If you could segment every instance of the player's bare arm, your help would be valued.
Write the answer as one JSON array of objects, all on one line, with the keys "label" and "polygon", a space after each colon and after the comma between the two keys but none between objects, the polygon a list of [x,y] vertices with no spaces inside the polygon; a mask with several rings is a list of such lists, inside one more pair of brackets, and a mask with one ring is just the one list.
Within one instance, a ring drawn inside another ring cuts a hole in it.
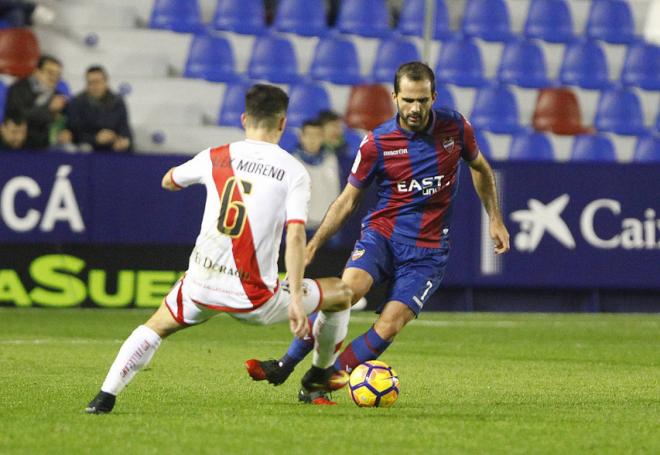
[{"label": "player's bare arm", "polygon": [[490,235],[495,245],[494,250],[496,254],[501,254],[506,252],[510,249],[509,234],[503,221],[498,201],[495,178],[492,169],[487,161],[480,153],[475,160],[469,162],[473,183],[479,197],[490,219]]},{"label": "player's bare arm", "polygon": [[291,296],[291,303],[288,308],[288,313],[291,331],[296,337],[303,338],[308,334],[308,328],[307,317],[302,302],[303,294],[302,283],[304,272],[304,260],[306,237],[304,226],[302,223],[290,223],[287,227],[286,240],[285,263]]},{"label": "player's bare arm", "polygon": [[176,184],[176,183],[173,179],[172,175],[174,168],[170,168],[165,174],[162,179],[161,184],[162,188],[171,191],[178,191],[182,189],[182,187]]},{"label": "player's bare arm", "polygon": [[318,249],[341,228],[348,218],[358,206],[363,194],[363,190],[356,187],[349,183],[338,197],[329,207],[320,226],[307,246],[305,264],[311,263]]}]

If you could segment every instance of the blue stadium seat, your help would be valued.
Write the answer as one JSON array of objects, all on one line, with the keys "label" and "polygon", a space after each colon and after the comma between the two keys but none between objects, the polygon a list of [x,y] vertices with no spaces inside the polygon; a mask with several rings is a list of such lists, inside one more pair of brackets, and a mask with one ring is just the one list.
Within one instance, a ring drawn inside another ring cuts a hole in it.
[{"label": "blue stadium seat", "polygon": [[236,81],[227,85],[224,95],[218,118],[218,125],[229,126],[242,127],[240,119],[241,114],[245,111],[245,96],[250,84],[245,81]]},{"label": "blue stadium seat", "polygon": [[436,92],[437,94],[436,99],[433,105],[433,108],[443,108],[456,109],[456,104],[453,95],[447,87],[443,84],[436,81]]},{"label": "blue stadium seat", "polygon": [[234,55],[230,43],[225,38],[218,36],[212,36],[205,34],[199,34],[194,37],[189,48],[188,56],[184,71],[184,77],[193,78],[199,78],[215,82],[226,82],[234,80],[236,76],[234,64]]},{"label": "blue stadium seat", "polygon": [[299,141],[298,134],[295,129],[287,127],[284,132],[279,142],[279,146],[283,149],[290,153],[294,152],[297,146]]},{"label": "blue stadium seat", "polygon": [[488,160],[492,159],[492,154],[490,144],[486,137],[480,131],[475,129],[474,132],[476,141],[480,151]]},{"label": "blue stadium seat", "polygon": [[72,95],[71,90],[69,85],[64,79],[60,79],[57,83],[55,90],[58,93],[66,96],[69,97]]},{"label": "blue stadium seat", "polygon": [[635,149],[633,157],[633,161],[638,162],[660,162],[660,136],[655,135],[645,135],[639,137]]},{"label": "blue stadium seat", "polygon": [[603,40],[610,43],[620,44],[633,42],[634,38],[634,32],[635,28],[631,10],[627,0],[592,0],[586,27],[586,35],[591,38]]},{"label": "blue stadium seat", "polygon": [[480,89],[476,95],[472,112],[470,117],[473,125],[477,128],[501,134],[510,134],[519,131],[519,118],[517,102],[514,94],[507,86],[499,84],[490,84]]},{"label": "blue stadium seat", "polygon": [[510,146],[509,157],[510,160],[545,161],[552,161],[555,159],[552,144],[546,135],[532,130],[526,130],[520,132],[514,136]]},{"label": "blue stadium seat", "polygon": [[660,46],[649,44],[641,41],[633,44],[629,47],[625,58],[621,79],[624,84],[635,85],[647,90],[660,90]]},{"label": "blue stadium seat", "polygon": [[329,81],[336,84],[343,84],[352,85],[362,83],[356,48],[352,41],[337,36],[320,39],[316,47],[313,60],[310,69],[310,74],[313,79]]},{"label": "blue stadium seat", "polygon": [[203,26],[199,5],[197,0],[155,0],[152,9],[149,23],[149,27],[155,29],[165,29],[177,32],[190,33],[202,32]]},{"label": "blue stadium seat", "polygon": [[0,80],[0,121],[1,123],[4,119],[6,100],[7,90],[7,86],[4,82]]},{"label": "blue stadium seat", "polygon": [[266,29],[264,4],[262,0],[218,0],[217,5],[212,23],[213,28],[220,30],[227,30],[242,34],[248,34],[257,35],[263,33]]},{"label": "blue stadium seat", "polygon": [[290,32],[305,36],[323,36],[327,31],[324,0],[280,0],[277,7],[274,25],[277,30],[284,32]]},{"label": "blue stadium seat", "polygon": [[574,140],[571,155],[571,160],[576,161],[593,161],[614,162],[617,160],[613,144],[609,138],[603,135],[597,134],[593,135],[577,135]]},{"label": "blue stadium seat", "polygon": [[[426,0],[406,0],[403,4],[397,28],[400,33],[406,35],[423,36],[425,16],[425,6]],[[437,40],[443,40],[451,37],[452,35],[447,7],[444,0],[436,0],[435,11],[435,29],[433,38]]]},{"label": "blue stadium seat", "polygon": [[403,38],[397,39],[385,39],[381,41],[378,47],[372,71],[372,77],[374,82],[378,82],[391,83],[397,68],[403,63],[420,60],[420,56],[417,48],[414,43]]},{"label": "blue stadium seat", "polygon": [[391,32],[389,25],[389,12],[386,0],[343,0],[340,7],[339,16],[337,22],[337,27],[342,33],[354,34],[369,37],[376,37],[380,38],[388,36]]},{"label": "blue stadium seat", "polygon": [[638,135],[643,134],[646,130],[644,126],[643,115],[640,101],[634,90],[623,88],[616,88],[602,92],[597,106],[594,125],[598,130],[603,131],[611,132],[624,135]]},{"label": "blue stadium seat", "polygon": [[529,7],[528,13],[524,29],[524,34],[530,38],[536,38],[555,43],[565,43],[573,40],[574,36],[572,19],[570,9],[566,0],[533,0]]},{"label": "blue stadium seat", "polygon": [[501,57],[500,64],[498,71],[498,79],[503,82],[529,88],[540,88],[549,86],[550,82],[547,76],[546,64],[544,55],[542,50],[534,41],[526,40],[512,40],[506,46]]},{"label": "blue stadium seat", "polygon": [[504,0],[468,0],[464,10],[462,28],[463,32],[467,35],[480,38],[489,41],[506,41],[512,37],[508,8]]},{"label": "blue stadium seat", "polygon": [[248,74],[251,79],[263,79],[275,83],[296,83],[300,78],[298,71],[298,66],[295,52],[292,43],[284,37],[271,34],[268,34],[257,37],[253,45],[252,52],[248,68]]},{"label": "blue stadium seat", "polygon": [[330,109],[330,104],[328,94],[323,86],[315,83],[299,83],[301,84],[292,85],[289,89],[290,100],[287,118],[288,118],[288,125],[295,127],[301,126],[304,121],[317,118],[320,111]]},{"label": "blue stadium seat", "polygon": [[565,50],[559,78],[562,84],[575,85],[588,89],[603,89],[610,86],[607,61],[603,49],[596,41],[588,40],[580,40],[567,45]]},{"label": "blue stadium seat", "polygon": [[461,86],[481,87],[486,81],[483,70],[483,62],[480,49],[473,40],[467,39],[456,39],[447,41],[442,44],[435,69],[436,79],[442,82],[455,84]]}]

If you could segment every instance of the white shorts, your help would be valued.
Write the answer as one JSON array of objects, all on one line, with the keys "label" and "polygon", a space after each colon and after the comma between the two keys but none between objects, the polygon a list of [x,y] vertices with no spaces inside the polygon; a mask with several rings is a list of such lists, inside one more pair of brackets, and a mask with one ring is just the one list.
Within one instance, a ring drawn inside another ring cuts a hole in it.
[{"label": "white shorts", "polygon": [[[226,307],[219,309],[196,303],[192,300],[186,291],[183,278],[177,281],[164,300],[165,304],[176,321],[182,325],[193,325],[201,323],[220,313],[226,313],[235,318],[248,323],[262,325],[272,324],[288,320],[288,309],[291,299],[288,282],[282,280],[273,297],[256,309],[237,309]],[[317,281],[312,279],[303,279],[303,304],[306,314],[311,314],[319,308],[322,296],[322,292]]]}]

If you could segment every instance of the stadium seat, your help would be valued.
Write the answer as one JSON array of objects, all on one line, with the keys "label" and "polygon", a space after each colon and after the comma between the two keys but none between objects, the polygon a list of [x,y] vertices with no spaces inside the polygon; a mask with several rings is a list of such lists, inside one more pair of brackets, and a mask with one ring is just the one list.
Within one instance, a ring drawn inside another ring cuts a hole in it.
[{"label": "stadium seat", "polygon": [[501,134],[509,134],[517,132],[520,128],[518,118],[518,108],[515,96],[511,90],[504,85],[496,84],[491,84],[480,89],[476,96],[472,112],[470,117],[473,125],[477,128]]},{"label": "stadium seat", "polygon": [[514,136],[510,146],[509,157],[510,160],[548,161],[552,161],[555,159],[552,144],[546,135],[542,133],[531,131],[521,131]]},{"label": "stadium seat", "polygon": [[337,36],[335,37],[322,38],[318,43],[315,50],[313,60],[310,69],[310,74],[313,79],[328,81],[337,84],[351,85],[358,84],[362,81],[356,48],[352,41]]},{"label": "stadium seat", "polygon": [[287,119],[288,117],[288,125],[295,127],[301,126],[304,121],[314,119],[317,117],[320,111],[330,109],[330,103],[328,95],[324,87],[315,83],[303,83],[294,85],[289,88],[289,94],[290,98]]},{"label": "stadium seat", "polygon": [[638,86],[646,90],[660,90],[660,46],[645,43],[640,41],[634,44],[629,47],[626,55],[621,76],[622,83],[626,84]]},{"label": "stadium seat", "polygon": [[561,135],[571,135],[584,134],[592,131],[582,125],[580,107],[577,96],[571,89],[563,87],[558,88],[547,88],[539,91],[533,116],[532,124],[535,130],[550,132]]},{"label": "stadium seat", "polygon": [[357,128],[367,130],[372,130],[381,123],[391,118],[395,113],[391,95],[387,89],[379,84],[370,84],[366,85],[358,85],[352,87],[348,103],[345,119],[347,125],[352,128]]},{"label": "stadium seat", "polygon": [[257,35],[263,33],[266,29],[264,4],[262,0],[218,0],[212,24],[213,28],[220,30],[225,30],[243,34]]},{"label": "stadium seat", "polygon": [[442,82],[454,84],[461,86],[481,87],[486,81],[484,76],[483,63],[480,49],[473,40],[467,39],[456,39],[447,41],[442,44],[435,69],[436,75],[436,79]]},{"label": "stadium seat", "polygon": [[450,91],[444,84],[436,82],[436,92],[437,94],[436,99],[433,105],[433,108],[444,108],[455,109],[456,107],[455,100],[453,95]]},{"label": "stadium seat", "polygon": [[506,41],[512,37],[509,14],[507,5],[504,0],[468,0],[464,10],[462,26],[462,30],[466,35],[480,38],[489,41]]},{"label": "stadium seat", "polygon": [[284,132],[279,142],[279,146],[283,149],[290,153],[293,153],[297,146],[299,141],[297,132],[294,129],[287,127]]},{"label": "stadium seat", "polygon": [[604,89],[610,85],[608,74],[608,66],[605,54],[602,48],[596,41],[590,40],[580,40],[567,45],[565,50],[559,78],[563,84],[574,85],[588,89]]},{"label": "stadium seat", "polygon": [[380,38],[388,36],[391,32],[389,25],[389,12],[386,0],[342,0],[337,23],[337,27],[342,33],[354,34],[369,37],[376,37]]},{"label": "stadium seat", "polygon": [[622,89],[613,89],[602,92],[597,106],[594,124],[597,129],[601,131],[605,131],[623,135],[636,135],[643,134],[645,130],[640,100],[634,91],[630,89],[620,88]]},{"label": "stadium seat", "polygon": [[502,82],[509,84],[513,84],[528,88],[539,88],[549,86],[550,82],[547,75],[546,63],[542,49],[533,41],[527,40],[511,40],[506,46],[501,57],[498,72],[498,79]]},{"label": "stadium seat", "polygon": [[407,62],[420,60],[420,56],[417,48],[414,43],[402,38],[397,39],[386,39],[381,41],[378,47],[372,72],[372,77],[374,82],[391,83],[395,72],[400,65]]},{"label": "stadium seat", "polygon": [[[406,0],[403,4],[397,28],[400,33],[406,35],[423,36],[424,28],[426,0]],[[451,37],[452,33],[450,26],[448,10],[444,0],[436,0],[435,11],[435,29],[433,38],[437,40],[443,40]]]},{"label": "stadium seat", "polygon": [[324,0],[280,0],[278,4],[274,24],[277,31],[294,33],[305,36],[323,36],[327,31]]},{"label": "stadium seat", "polygon": [[586,27],[586,35],[593,39],[598,39],[615,44],[631,43],[634,39],[635,28],[631,10],[627,0],[592,0]]},{"label": "stadium seat", "polygon": [[571,156],[571,160],[576,161],[593,161],[614,162],[617,160],[613,144],[607,136],[597,134],[592,135],[581,135],[575,136],[572,148]]},{"label": "stadium seat", "polygon": [[0,121],[1,123],[4,119],[6,101],[7,87],[7,86],[1,79],[0,82]]},{"label": "stadium seat", "polygon": [[245,111],[245,97],[249,84],[245,81],[237,81],[227,85],[218,117],[218,125],[227,126],[242,127],[240,119],[241,114]]},{"label": "stadium seat", "polygon": [[488,160],[492,159],[492,154],[489,141],[479,130],[474,130],[475,138],[480,151]]},{"label": "stadium seat", "polygon": [[200,8],[197,0],[155,0],[153,6],[149,22],[149,27],[153,29],[163,29],[186,33],[195,33],[203,31],[203,24],[201,18]]},{"label": "stadium seat", "polygon": [[251,79],[263,79],[275,83],[296,83],[300,78],[298,71],[298,66],[295,52],[292,43],[284,37],[271,34],[260,36],[254,42],[250,61],[248,67],[248,74]]},{"label": "stadium seat", "polygon": [[215,82],[226,82],[234,80],[236,76],[233,50],[228,40],[219,36],[212,36],[205,34],[199,34],[194,37],[191,43],[184,71],[184,77],[193,78],[199,78]]},{"label": "stadium seat", "polygon": [[633,161],[638,162],[660,162],[660,137],[651,135],[639,136],[635,149],[633,157]]},{"label": "stadium seat", "polygon": [[26,28],[9,28],[0,30],[0,73],[7,74],[21,78],[29,76],[34,70],[37,65],[40,53],[38,41],[32,31]]},{"label": "stadium seat", "polygon": [[530,38],[535,38],[554,43],[565,43],[573,40],[574,36],[572,18],[570,9],[566,0],[532,0],[529,8],[524,30],[524,34]]}]

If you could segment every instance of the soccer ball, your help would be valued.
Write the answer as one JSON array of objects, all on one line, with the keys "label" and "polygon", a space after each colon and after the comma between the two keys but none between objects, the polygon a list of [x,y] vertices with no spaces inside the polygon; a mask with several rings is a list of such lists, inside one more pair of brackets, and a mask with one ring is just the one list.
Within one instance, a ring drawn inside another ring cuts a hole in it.
[{"label": "soccer ball", "polygon": [[390,407],[395,403],[398,397],[400,385],[397,374],[390,366],[383,362],[378,360],[373,360],[364,363],[355,368],[350,375],[348,391],[355,404],[361,407]]}]

